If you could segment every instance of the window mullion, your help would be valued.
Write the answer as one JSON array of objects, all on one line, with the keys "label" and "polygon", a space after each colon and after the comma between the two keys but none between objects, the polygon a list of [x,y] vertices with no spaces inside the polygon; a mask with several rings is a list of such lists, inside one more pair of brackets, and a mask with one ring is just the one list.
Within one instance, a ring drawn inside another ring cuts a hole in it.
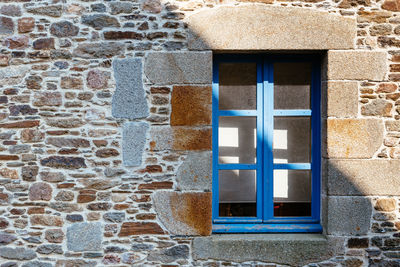
[{"label": "window mullion", "polygon": [[274,97],[273,92],[273,68],[271,62],[264,61],[264,79],[263,83],[264,87],[264,108],[263,112],[264,130],[263,146],[264,162],[263,176],[264,180],[264,218],[262,219],[267,220],[273,218],[273,152],[272,148],[273,142],[273,122],[273,109],[274,105],[273,101]]}]

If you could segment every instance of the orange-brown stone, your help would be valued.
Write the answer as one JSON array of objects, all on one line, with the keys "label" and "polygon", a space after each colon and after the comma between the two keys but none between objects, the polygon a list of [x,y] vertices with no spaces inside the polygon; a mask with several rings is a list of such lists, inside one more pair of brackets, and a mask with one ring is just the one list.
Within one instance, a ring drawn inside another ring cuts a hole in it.
[{"label": "orange-brown stone", "polygon": [[173,126],[181,126],[204,125],[211,125],[212,97],[212,90],[210,86],[174,86],[172,93],[172,97],[171,102],[172,110],[170,124]]},{"label": "orange-brown stone", "polygon": [[400,11],[400,1],[398,0],[386,0],[381,7],[386,10],[393,11]]},{"label": "orange-brown stone", "polygon": [[212,132],[210,128],[200,129],[187,128],[179,127],[173,127],[173,150],[211,150]]},{"label": "orange-brown stone", "polygon": [[9,123],[6,123],[0,124],[0,128],[29,128],[39,126],[40,122],[41,121],[35,120],[31,120],[29,121],[21,121]]},{"label": "orange-brown stone", "polygon": [[138,189],[171,189],[173,186],[173,182],[165,181],[163,182],[154,182],[146,184],[141,184],[139,185]]},{"label": "orange-brown stone", "polygon": [[117,235],[121,237],[133,235],[143,235],[164,234],[164,232],[161,227],[157,224],[152,222],[126,222],[122,224],[120,232],[120,233]]},{"label": "orange-brown stone", "polygon": [[159,191],[153,195],[154,206],[159,219],[171,234],[184,235],[210,235],[212,228],[212,196],[211,192],[199,193],[188,192],[184,193],[168,191]]},{"label": "orange-brown stone", "polygon": [[53,226],[61,226],[63,225],[63,221],[61,216],[42,215],[34,215],[30,217],[31,224],[34,225]]}]

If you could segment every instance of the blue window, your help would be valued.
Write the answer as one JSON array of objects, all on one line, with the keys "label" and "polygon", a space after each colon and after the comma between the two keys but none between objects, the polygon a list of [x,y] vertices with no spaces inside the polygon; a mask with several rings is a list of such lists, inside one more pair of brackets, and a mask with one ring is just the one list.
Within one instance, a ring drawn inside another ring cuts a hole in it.
[{"label": "blue window", "polygon": [[320,217],[321,138],[320,91],[320,61],[318,56],[312,55],[297,56],[293,55],[268,56],[252,55],[214,55],[213,68],[213,233],[266,232],[321,232]]}]

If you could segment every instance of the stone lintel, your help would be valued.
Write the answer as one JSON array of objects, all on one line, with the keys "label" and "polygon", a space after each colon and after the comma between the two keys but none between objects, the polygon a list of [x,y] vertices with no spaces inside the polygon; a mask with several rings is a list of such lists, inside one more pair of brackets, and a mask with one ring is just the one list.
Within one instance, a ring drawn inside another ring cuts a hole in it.
[{"label": "stone lintel", "polygon": [[224,6],[202,11],[188,17],[187,22],[189,30],[188,43],[189,49],[194,50],[312,50],[346,49],[353,49],[355,44],[356,30],[356,19],[323,12],[309,9],[286,7],[275,7],[257,4],[248,4],[240,6]]},{"label": "stone lintel", "polygon": [[308,263],[320,261],[330,258],[341,246],[337,239],[330,239],[320,234],[243,234],[237,235],[225,234],[223,235],[213,235],[209,237],[198,237],[193,239],[193,258],[196,260],[204,260],[208,259],[232,261],[242,262],[249,261],[256,261],[271,262],[281,264],[286,264],[292,266],[302,266]]}]

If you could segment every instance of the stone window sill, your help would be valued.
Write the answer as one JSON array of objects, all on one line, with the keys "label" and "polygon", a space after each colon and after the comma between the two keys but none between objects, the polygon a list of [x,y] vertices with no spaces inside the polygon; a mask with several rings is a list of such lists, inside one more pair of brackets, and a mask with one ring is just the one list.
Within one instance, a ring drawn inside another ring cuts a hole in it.
[{"label": "stone window sill", "polygon": [[221,234],[204,237],[196,237],[193,241],[193,258],[197,260],[204,260],[209,259],[231,261],[235,262],[256,261],[271,263],[285,264],[297,266],[301,266],[313,262],[318,262],[328,259],[337,253],[343,246],[343,240],[327,237],[322,234],[314,234],[306,233],[294,234]]}]

